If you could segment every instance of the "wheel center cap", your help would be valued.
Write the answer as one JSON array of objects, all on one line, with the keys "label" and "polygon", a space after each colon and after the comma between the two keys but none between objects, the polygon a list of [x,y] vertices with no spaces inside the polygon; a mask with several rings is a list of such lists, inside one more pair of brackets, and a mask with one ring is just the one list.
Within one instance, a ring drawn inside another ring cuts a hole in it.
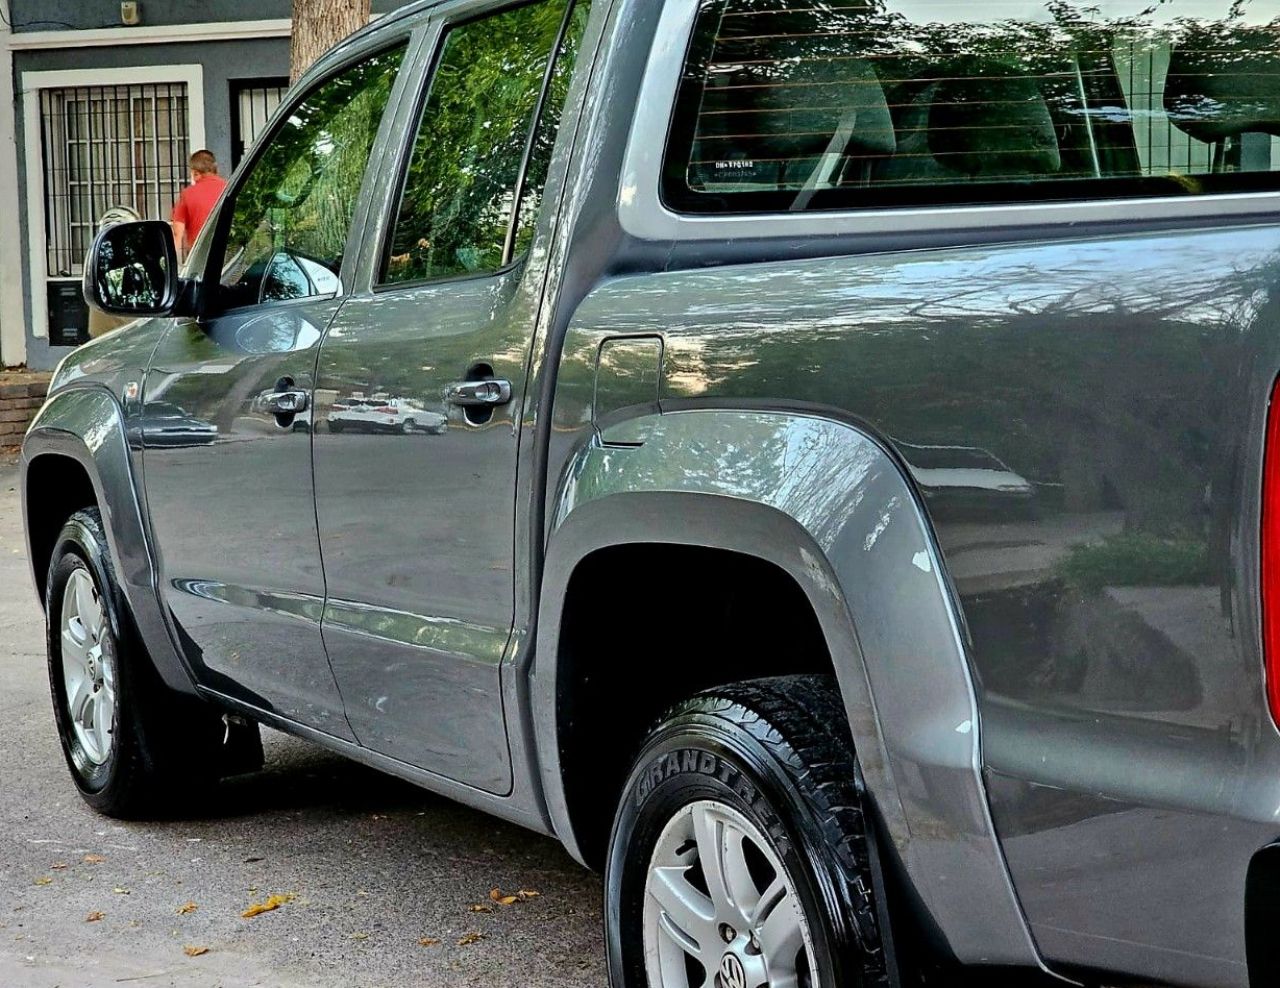
[{"label": "wheel center cap", "polygon": [[730,951],[723,955],[717,976],[718,988],[748,988],[746,970],[742,961],[735,952]]}]

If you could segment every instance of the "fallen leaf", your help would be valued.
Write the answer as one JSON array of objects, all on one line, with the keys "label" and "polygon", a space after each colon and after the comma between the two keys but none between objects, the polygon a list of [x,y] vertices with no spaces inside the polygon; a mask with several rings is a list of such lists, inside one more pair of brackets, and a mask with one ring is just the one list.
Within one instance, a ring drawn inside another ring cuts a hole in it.
[{"label": "fallen leaf", "polygon": [[476,943],[484,938],[483,934],[479,932],[468,932],[458,939],[457,946],[468,946]]},{"label": "fallen leaf", "polygon": [[471,904],[468,908],[471,913],[491,913],[494,911],[492,906],[485,904]]},{"label": "fallen leaf", "polygon": [[178,907],[178,916],[184,916],[195,911],[200,908],[193,902],[185,902]]},{"label": "fallen leaf", "polygon": [[111,890],[116,894],[127,895],[131,894],[130,890],[126,888],[120,887],[115,887]]},{"label": "fallen leaf", "polygon": [[105,918],[105,913],[98,911],[92,911],[86,917],[85,922],[98,922]]},{"label": "fallen leaf", "polygon": [[263,903],[254,903],[241,913],[242,917],[248,919],[263,913],[276,910],[281,906],[290,902],[297,897],[293,894],[278,894],[269,896]]},{"label": "fallen leaf", "polygon": [[367,932],[362,931],[353,933],[350,936],[351,939],[360,941],[368,939],[369,935]]},{"label": "fallen leaf", "polygon": [[208,953],[210,948],[206,946],[185,946],[183,949],[187,957],[197,957]]},{"label": "fallen leaf", "polygon": [[252,856],[244,859],[244,863],[248,864],[260,862],[264,860],[262,857]]},{"label": "fallen leaf", "polygon": [[52,884],[54,878],[47,876],[41,876],[34,879],[34,884],[38,886],[46,886]]},{"label": "fallen leaf", "polygon": [[516,893],[521,901],[527,901],[530,899],[540,897],[541,893],[531,890],[521,890]]},{"label": "fallen leaf", "polygon": [[518,896],[504,894],[500,888],[496,887],[490,890],[489,896],[490,900],[504,906],[508,906],[520,901]]},{"label": "fallen leaf", "polygon": [[55,862],[51,865],[51,869],[57,871],[66,870],[69,866],[64,862]]},{"label": "fallen leaf", "polygon": [[421,937],[418,942],[419,946],[429,948],[440,944],[440,940],[439,939],[428,937]]},{"label": "fallen leaf", "polygon": [[89,854],[84,856],[83,863],[90,864],[99,864],[105,862],[106,858],[104,856],[96,854]]}]

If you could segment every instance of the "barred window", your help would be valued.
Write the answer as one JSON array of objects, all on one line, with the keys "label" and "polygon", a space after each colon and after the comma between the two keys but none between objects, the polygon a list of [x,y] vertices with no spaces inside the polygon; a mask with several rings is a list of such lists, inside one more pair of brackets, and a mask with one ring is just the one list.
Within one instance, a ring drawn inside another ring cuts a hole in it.
[{"label": "barred window", "polygon": [[1271,190],[1280,188],[1280,0],[1192,0],[1166,4],[1143,0],[985,0],[969,4],[949,0],[703,0],[680,85],[663,178],[663,199],[675,208],[699,213],[1028,201]]},{"label": "barred window", "polygon": [[115,206],[126,207],[144,218],[168,219],[170,208],[188,179],[187,88],[185,84],[156,84],[54,88],[40,90],[46,208],[47,275],[51,277],[79,277],[102,215]]}]

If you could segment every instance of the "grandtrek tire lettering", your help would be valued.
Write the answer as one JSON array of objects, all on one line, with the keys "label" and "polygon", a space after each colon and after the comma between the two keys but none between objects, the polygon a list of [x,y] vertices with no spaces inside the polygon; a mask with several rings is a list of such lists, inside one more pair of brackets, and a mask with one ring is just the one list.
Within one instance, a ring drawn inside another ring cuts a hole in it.
[{"label": "grandtrek tire lettering", "polygon": [[680,773],[693,773],[715,777],[728,786],[734,779],[733,788],[747,803],[754,803],[759,795],[733,764],[707,751],[695,749],[686,750],[666,754],[657,759],[642,776],[634,798],[642,801],[656,785]]}]

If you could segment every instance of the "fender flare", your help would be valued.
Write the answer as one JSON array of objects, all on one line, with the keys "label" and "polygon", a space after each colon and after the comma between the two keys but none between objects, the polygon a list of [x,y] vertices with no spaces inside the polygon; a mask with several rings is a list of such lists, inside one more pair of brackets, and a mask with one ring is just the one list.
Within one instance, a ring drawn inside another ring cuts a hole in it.
[{"label": "fender flare", "polygon": [[914,488],[887,447],[850,423],[810,414],[753,410],[692,409],[634,419],[626,433],[642,441],[624,448],[593,439],[570,460],[551,516],[535,654],[529,685],[543,785],[553,826],[573,856],[582,857],[570,822],[560,759],[557,661],[563,601],[576,565],[600,548],[639,543],[693,545],[750,554],[778,566],[794,579],[810,601],[828,643],[869,793],[885,823],[890,845],[949,949],[963,963],[1043,967],[1009,875],[990,813],[982,773],[978,708],[960,615],[930,523]]},{"label": "fender flare", "polygon": [[[44,456],[57,456],[75,461],[89,477],[102,518],[114,566],[134,622],[158,673],[169,688],[194,695],[194,681],[172,642],[157,591],[155,559],[130,450],[123,410],[111,392],[93,385],[67,388],[54,394],[39,411],[24,439],[21,460],[22,511],[25,521],[30,518],[28,473],[34,463]],[[26,541],[35,586],[40,587],[31,537],[31,525],[26,524]]]}]

